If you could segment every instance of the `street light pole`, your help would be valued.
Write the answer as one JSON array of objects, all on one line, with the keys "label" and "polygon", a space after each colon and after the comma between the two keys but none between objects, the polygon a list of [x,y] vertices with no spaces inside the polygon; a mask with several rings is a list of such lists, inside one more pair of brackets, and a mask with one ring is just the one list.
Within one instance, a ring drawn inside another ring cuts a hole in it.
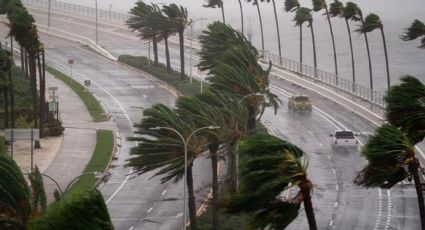
[{"label": "street light pole", "polygon": [[164,129],[172,131],[178,135],[181,139],[184,145],[184,191],[183,196],[184,194],[183,201],[183,215],[184,219],[183,224],[183,228],[181,229],[185,229],[187,221],[186,214],[186,193],[187,185],[186,187],[187,179],[187,161],[188,143],[193,135],[199,131],[205,129],[217,129],[221,127],[215,126],[204,126],[206,127],[202,127],[195,130],[185,139],[181,133],[175,129],[174,128],[166,127],[153,127],[149,129],[152,130],[160,130]]},{"label": "street light pole", "polygon": [[193,32],[193,25],[198,21],[202,21],[208,19],[206,18],[202,17],[191,21],[190,26],[190,56],[189,64],[190,72],[189,70],[190,74],[190,85],[192,82],[192,48]]},{"label": "street light pole", "polygon": [[95,0],[95,12],[96,10],[95,15],[95,28],[96,44],[98,44],[98,11],[97,13],[98,9],[97,0]]},{"label": "street light pole", "polygon": [[50,28],[50,24],[51,14],[51,0],[49,0],[48,3],[48,28]]}]

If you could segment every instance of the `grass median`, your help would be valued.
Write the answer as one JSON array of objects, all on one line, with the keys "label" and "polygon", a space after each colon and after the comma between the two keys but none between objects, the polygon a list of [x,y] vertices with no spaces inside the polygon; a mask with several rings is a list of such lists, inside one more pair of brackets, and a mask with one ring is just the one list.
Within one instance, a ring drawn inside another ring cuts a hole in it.
[{"label": "grass median", "polygon": [[59,79],[65,83],[70,87],[72,88],[75,93],[79,96],[86,106],[93,120],[93,121],[98,122],[109,120],[98,100],[82,85],[76,81],[69,77],[63,73],[49,66],[47,66],[46,70],[54,76],[54,77]]},{"label": "grass median", "polygon": [[[103,173],[108,165],[111,158],[112,153],[114,146],[113,134],[111,130],[97,130],[97,137],[96,146],[90,161],[83,173],[95,172],[99,172]],[[78,191],[92,188],[96,183],[98,179],[91,175],[81,177],[75,182],[70,191]]]},{"label": "grass median", "polygon": [[[154,65],[152,61],[148,62],[147,57],[141,56],[121,55],[118,60],[123,63],[146,72],[150,74],[168,84],[172,86],[184,95],[188,96],[193,95],[200,92],[201,88],[201,82],[193,78],[191,84],[189,77],[186,75],[184,80],[180,80],[180,72],[173,70],[168,74],[167,69],[164,64],[160,63],[158,65]],[[203,91],[208,90],[209,85],[204,82],[203,85]]]}]

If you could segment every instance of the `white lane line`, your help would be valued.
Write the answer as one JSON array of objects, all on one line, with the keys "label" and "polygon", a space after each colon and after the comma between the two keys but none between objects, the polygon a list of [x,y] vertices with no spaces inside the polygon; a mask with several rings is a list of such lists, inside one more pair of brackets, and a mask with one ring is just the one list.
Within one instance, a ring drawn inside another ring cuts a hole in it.
[{"label": "white lane line", "polygon": [[134,230],[136,228],[133,226],[128,229],[129,230]]},{"label": "white lane line", "polygon": [[150,213],[153,209],[152,207],[150,208],[146,211],[146,213]]},{"label": "white lane line", "polygon": [[334,223],[334,220],[331,220],[329,223],[329,227],[332,227]]},{"label": "white lane line", "polygon": [[336,185],[336,191],[340,190],[339,189],[339,185],[337,183]]},{"label": "white lane line", "polygon": [[336,175],[336,171],[333,167],[332,170],[332,171],[334,175]]},{"label": "white lane line", "polygon": [[164,191],[160,194],[163,196],[165,195],[167,191],[166,190],[162,190]]},{"label": "white lane line", "polygon": [[337,208],[339,204],[340,203],[336,202],[334,204],[334,208]]}]

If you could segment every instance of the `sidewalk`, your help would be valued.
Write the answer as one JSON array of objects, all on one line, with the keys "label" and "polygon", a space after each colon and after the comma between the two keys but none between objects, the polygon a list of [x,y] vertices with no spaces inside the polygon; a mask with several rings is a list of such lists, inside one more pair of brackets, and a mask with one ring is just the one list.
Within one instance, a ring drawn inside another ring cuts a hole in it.
[{"label": "sidewalk", "polygon": [[[38,165],[43,173],[55,179],[63,190],[73,179],[82,174],[86,166],[90,160],[96,144],[96,129],[106,129],[115,130],[115,124],[109,121],[98,123],[93,122],[86,107],[76,93],[64,83],[46,72],[47,79],[46,82],[46,88],[52,86],[58,87],[57,94],[58,95],[60,118],[65,129],[63,136],[55,138],[42,139],[41,141],[42,147],[34,158],[34,165]],[[43,177],[48,201],[50,203],[53,199],[53,192],[57,187],[49,178]],[[58,139],[62,141],[59,145],[55,144],[59,147],[55,147],[54,143],[52,148],[48,141],[51,139]],[[26,162],[30,160],[29,156],[27,156],[28,160],[23,161]],[[19,164],[22,167],[21,161]]]}]

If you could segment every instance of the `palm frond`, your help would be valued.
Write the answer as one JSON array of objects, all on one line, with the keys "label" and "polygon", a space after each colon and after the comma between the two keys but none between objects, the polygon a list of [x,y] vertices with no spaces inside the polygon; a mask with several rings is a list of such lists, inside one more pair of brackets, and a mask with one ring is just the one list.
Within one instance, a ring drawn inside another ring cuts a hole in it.
[{"label": "palm frond", "polygon": [[357,32],[362,33],[367,33],[372,31],[376,29],[379,29],[383,27],[382,23],[378,15],[372,13],[368,15],[367,15],[365,19],[364,18],[364,23],[361,24],[358,29],[354,30]]},{"label": "palm frond", "polygon": [[337,0],[334,1],[334,2],[330,4],[329,11],[331,17],[335,17],[338,16],[343,17],[344,7],[343,3]]},{"label": "palm frond", "polygon": [[285,4],[285,10],[286,12],[290,12],[295,10],[299,8],[300,6],[299,1],[297,0],[285,0],[284,6]]},{"label": "palm frond", "polygon": [[306,22],[307,22],[311,23],[313,19],[310,9],[304,7],[300,7],[296,12],[295,16],[293,20],[294,22],[295,20],[295,26],[299,26]]}]

